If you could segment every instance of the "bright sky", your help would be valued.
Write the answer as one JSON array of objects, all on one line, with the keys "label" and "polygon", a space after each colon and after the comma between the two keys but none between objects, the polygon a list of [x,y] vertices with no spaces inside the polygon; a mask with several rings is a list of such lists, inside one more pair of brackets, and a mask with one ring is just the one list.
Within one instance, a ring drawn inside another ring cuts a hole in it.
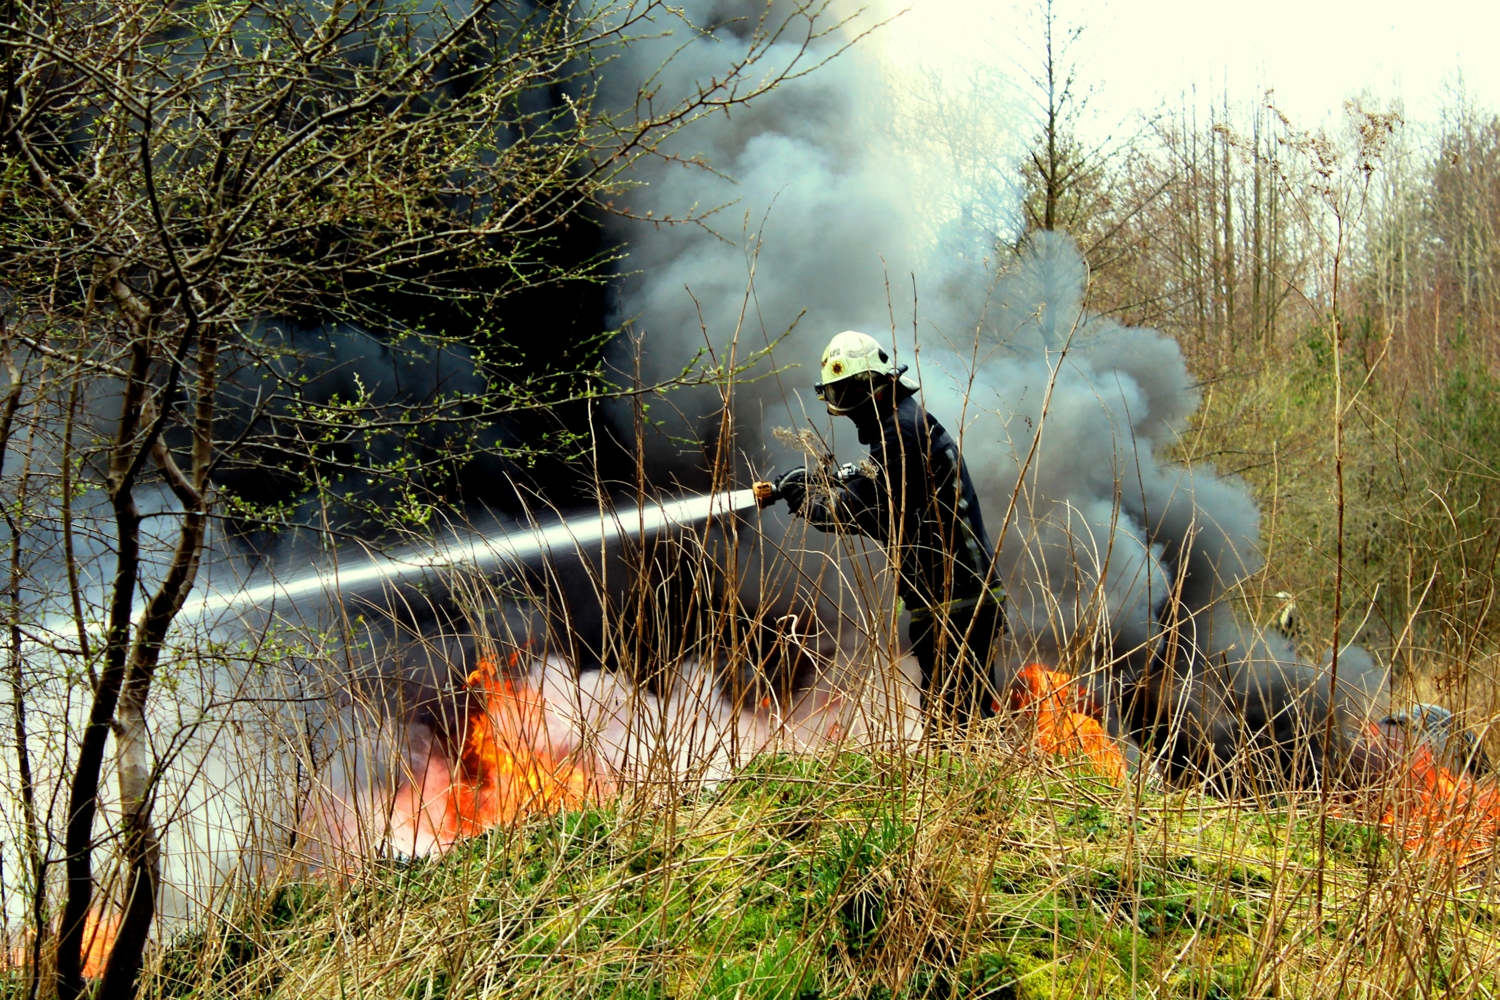
[{"label": "bright sky", "polygon": [[[1277,104],[1302,127],[1313,126],[1339,111],[1345,99],[1366,88],[1382,98],[1401,96],[1410,122],[1431,121],[1461,71],[1467,92],[1482,106],[1500,110],[1500,2],[1389,0],[1261,0],[1253,4],[1175,0],[1056,0],[1054,8],[1061,20],[1087,26],[1078,49],[1082,81],[1100,88],[1094,103],[1101,119],[1120,120],[1134,110],[1149,110],[1163,100],[1175,105],[1184,90],[1196,84],[1200,93],[1221,93],[1226,82],[1232,102],[1250,102],[1264,87],[1275,87]],[[917,59],[935,60],[964,57],[1009,64],[1024,52],[1015,35],[1025,29],[1026,2],[1017,8],[1002,0],[895,0],[912,8],[895,29],[901,46]]]}]

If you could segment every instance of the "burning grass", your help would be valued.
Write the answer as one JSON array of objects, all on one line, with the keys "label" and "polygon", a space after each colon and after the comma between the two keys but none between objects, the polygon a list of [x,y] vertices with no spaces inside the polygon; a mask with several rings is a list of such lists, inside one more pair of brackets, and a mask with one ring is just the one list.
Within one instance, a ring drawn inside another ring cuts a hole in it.
[{"label": "burning grass", "polygon": [[619,800],[501,825],[442,854],[402,864],[372,864],[351,876],[306,879],[239,893],[220,915],[180,934],[159,953],[147,995],[183,997],[389,997],[1018,998],[1160,996],[1489,995],[1500,955],[1500,912],[1477,876],[1441,852],[1409,852],[1368,825],[1330,820],[1322,907],[1315,900],[1318,827],[1315,799],[1236,803],[1117,785],[1077,766],[1058,768],[1019,754],[997,739],[961,751],[917,755],[840,753],[760,757],[733,779],[686,801]]},{"label": "burning grass", "polygon": [[586,803],[609,793],[607,788],[587,763],[551,745],[548,735],[544,697],[537,687],[506,678],[493,658],[484,658],[466,680],[473,700],[457,761],[451,764],[438,752],[423,771],[436,776],[436,790],[432,781],[415,782],[402,789],[393,810],[411,826],[409,837],[396,840],[420,853],[451,848],[454,843],[532,814],[582,808]]}]

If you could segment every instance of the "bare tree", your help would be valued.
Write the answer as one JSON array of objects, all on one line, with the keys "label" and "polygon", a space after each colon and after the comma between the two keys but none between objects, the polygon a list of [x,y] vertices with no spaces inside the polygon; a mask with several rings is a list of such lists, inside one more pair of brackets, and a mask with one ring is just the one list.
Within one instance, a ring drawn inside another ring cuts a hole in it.
[{"label": "bare tree", "polygon": [[1091,216],[1100,183],[1107,178],[1104,150],[1085,141],[1077,132],[1090,95],[1080,84],[1075,49],[1085,27],[1064,22],[1054,0],[1040,0],[1032,14],[1034,23],[1028,45],[1031,64],[1022,68],[1029,85],[1036,129],[1023,169],[1028,191],[1024,207],[1029,227],[1049,231],[1060,230],[1071,232],[1087,250],[1087,241],[1074,231]]}]

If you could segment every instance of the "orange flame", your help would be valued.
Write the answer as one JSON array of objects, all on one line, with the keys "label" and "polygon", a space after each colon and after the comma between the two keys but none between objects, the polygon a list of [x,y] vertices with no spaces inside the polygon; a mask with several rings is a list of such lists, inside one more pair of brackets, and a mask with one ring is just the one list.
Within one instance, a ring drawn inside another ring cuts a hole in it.
[{"label": "orange flame", "polygon": [[85,925],[82,975],[87,978],[98,978],[103,972],[110,952],[119,929],[119,915],[112,915],[102,918],[95,912],[89,912]]},{"label": "orange flame", "polygon": [[[1456,773],[1438,761],[1430,744],[1423,742],[1416,745],[1403,767],[1398,768],[1378,818],[1379,825],[1410,851],[1429,854],[1445,851],[1464,864],[1493,850],[1500,828],[1500,786],[1493,777],[1478,781],[1468,773]],[[1376,727],[1370,727],[1370,738],[1384,742],[1384,737]]]},{"label": "orange flame", "polygon": [[[589,763],[554,749],[547,732],[545,697],[537,688],[503,677],[494,658],[483,657],[467,679],[472,701],[464,741],[454,762],[434,743],[428,758],[392,801],[392,842],[401,850],[416,853],[445,850],[457,841],[535,814],[548,814],[579,807],[604,793],[604,786]],[[515,667],[520,655],[512,652],[508,662]]]},{"label": "orange flame", "polygon": [[1034,719],[1034,739],[1037,747],[1052,754],[1086,762],[1101,775],[1117,782],[1123,782],[1127,771],[1125,758],[1116,742],[1111,738],[1098,719],[1098,711],[1082,687],[1068,673],[1050,670],[1038,663],[1029,663],[1020,670],[1010,691],[1011,708]]},{"label": "orange flame", "polygon": [[[120,914],[113,914],[101,918],[97,911],[90,911],[86,916],[82,952],[82,975],[88,979],[95,979],[102,975],[109,955],[119,930]],[[13,969],[23,968],[30,962],[34,936],[28,931],[21,942],[4,953],[4,964]]]},{"label": "orange flame", "polygon": [[482,696],[481,710],[471,715],[469,729],[459,760],[459,773],[448,808],[456,836],[471,836],[529,815],[581,807],[598,788],[592,769],[567,756],[554,753],[547,736],[544,701],[540,692],[529,686],[519,686],[500,676],[494,659],[482,658],[467,680],[472,692]]}]

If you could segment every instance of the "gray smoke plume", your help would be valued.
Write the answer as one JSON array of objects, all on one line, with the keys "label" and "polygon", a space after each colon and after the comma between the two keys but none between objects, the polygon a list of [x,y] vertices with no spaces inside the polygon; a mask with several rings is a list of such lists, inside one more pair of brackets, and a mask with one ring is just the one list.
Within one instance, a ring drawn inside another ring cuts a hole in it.
[{"label": "gray smoke plume", "polygon": [[[989,234],[917,215],[912,171],[880,120],[892,114],[893,96],[876,57],[855,47],[830,65],[732,116],[698,123],[681,152],[702,155],[719,173],[666,161],[641,172],[632,207],[638,215],[682,217],[693,207],[735,203],[704,226],[620,225],[634,274],[622,283],[619,312],[643,338],[644,378],[664,377],[708,339],[720,347],[732,335],[748,350],[792,330],[771,359],[784,374],[737,390],[738,447],[761,469],[800,462],[766,432],[775,426],[816,427],[845,459],[859,455],[838,446],[854,436],[822,415],[810,392],[820,350],[833,333],[851,327],[887,337],[924,385],[924,403],[961,441],[993,534],[1006,527],[1002,559],[1016,625],[1036,641],[1056,645],[1077,633],[1096,589],[1107,595],[1112,630],[1120,642],[1142,647],[1172,580],[1192,607],[1206,606],[1218,592],[1214,577],[1234,578],[1254,569],[1258,511],[1243,490],[1204,473],[1163,466],[1155,457],[1197,405],[1196,393],[1175,342],[1151,330],[1130,330],[1083,311],[1084,269],[1076,250],[1061,236],[1035,240],[1011,270],[997,277]],[[718,417],[716,395],[672,399],[673,417],[646,454],[658,483],[674,475],[700,485],[701,454],[685,453],[672,439],[711,439]],[[725,26],[683,49],[664,77],[664,89],[691,87],[741,35]],[[732,12],[751,25],[758,3],[687,5],[688,16],[701,26],[730,22]],[[645,45],[634,53],[643,66],[659,63],[662,52]],[[789,63],[802,39],[792,38],[775,62]]]},{"label": "gray smoke plume", "polygon": [[[1325,671],[1298,660],[1286,644],[1247,633],[1222,606],[1228,589],[1260,568],[1258,508],[1242,483],[1164,457],[1200,399],[1176,341],[1154,330],[1127,327],[1086,309],[1087,273],[1076,247],[1063,235],[1037,233],[1014,258],[962,210],[962,197],[932,197],[933,169],[914,170],[910,150],[891,137],[896,91],[877,54],[856,46],[816,73],[683,134],[665,157],[637,171],[629,208],[636,217],[681,219],[711,206],[729,205],[699,225],[617,222],[613,232],[629,249],[629,274],[619,282],[618,318],[633,334],[643,379],[665,378],[707,344],[723,357],[733,342],[742,354],[782,339],[758,374],[780,373],[737,388],[731,414],[711,392],[673,396],[642,457],[655,483],[706,487],[706,454],[681,442],[714,442],[722,419],[733,419],[741,473],[805,462],[770,432],[777,427],[812,428],[843,461],[860,457],[851,428],[825,416],[811,393],[821,350],[833,333],[852,327],[887,341],[922,383],[924,404],[958,438],[983,504],[1010,599],[1009,669],[1035,657],[1083,672],[1122,717],[1111,721],[1163,743],[1183,769],[1212,770],[1258,739],[1319,732],[1331,702],[1350,718],[1366,715],[1379,684],[1371,666],[1351,664],[1337,699],[1330,699]],[[667,96],[694,88],[731,51],[750,51],[764,6],[754,0],[701,0],[684,5],[685,17],[703,33],[684,45],[683,31],[632,48],[624,62],[645,74],[676,53],[656,78]],[[766,59],[780,66],[804,57],[805,34],[766,47]],[[816,539],[789,540],[796,526],[766,517],[763,528],[788,532],[780,549],[806,552]],[[827,54],[848,31],[813,42],[814,54]],[[957,203],[950,216],[934,218],[916,207]]]}]

